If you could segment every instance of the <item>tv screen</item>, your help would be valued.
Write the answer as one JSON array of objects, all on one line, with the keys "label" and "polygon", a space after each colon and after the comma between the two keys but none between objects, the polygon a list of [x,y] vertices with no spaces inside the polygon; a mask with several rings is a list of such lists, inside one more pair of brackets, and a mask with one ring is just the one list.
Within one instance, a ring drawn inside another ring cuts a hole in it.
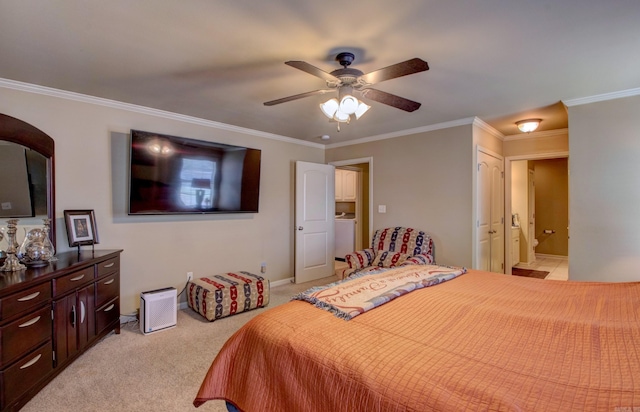
[{"label": "tv screen", "polygon": [[192,214],[215,213],[258,213],[260,178],[261,150],[135,130],[131,130],[129,189],[129,214]]}]

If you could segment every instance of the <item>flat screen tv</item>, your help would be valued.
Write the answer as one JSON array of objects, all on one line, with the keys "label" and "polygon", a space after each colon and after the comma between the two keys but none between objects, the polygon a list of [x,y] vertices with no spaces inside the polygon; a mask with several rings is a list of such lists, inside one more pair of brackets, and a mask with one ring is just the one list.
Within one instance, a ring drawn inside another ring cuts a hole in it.
[{"label": "flat screen tv", "polygon": [[129,182],[129,215],[185,214],[228,213],[258,213],[259,200],[261,151],[256,149],[141,131],[131,130]]}]

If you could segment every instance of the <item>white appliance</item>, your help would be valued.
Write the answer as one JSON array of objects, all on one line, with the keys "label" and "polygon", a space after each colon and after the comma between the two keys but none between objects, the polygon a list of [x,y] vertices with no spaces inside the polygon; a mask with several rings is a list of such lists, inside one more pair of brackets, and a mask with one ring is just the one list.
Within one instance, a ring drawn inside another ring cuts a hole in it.
[{"label": "white appliance", "polygon": [[335,219],[335,258],[337,258],[344,261],[346,255],[355,251],[355,219]]},{"label": "white appliance", "polygon": [[177,290],[172,287],[149,291],[140,293],[140,329],[143,334],[147,334],[175,327],[177,322]]}]

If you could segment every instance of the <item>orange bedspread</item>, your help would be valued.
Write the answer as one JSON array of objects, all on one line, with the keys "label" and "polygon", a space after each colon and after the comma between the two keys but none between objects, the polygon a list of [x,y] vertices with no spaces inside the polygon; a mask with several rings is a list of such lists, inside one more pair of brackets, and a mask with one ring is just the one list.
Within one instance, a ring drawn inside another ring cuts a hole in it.
[{"label": "orange bedspread", "polygon": [[451,411],[476,410],[511,411],[601,411],[620,412],[640,408],[640,283],[588,283],[553,281],[501,275],[471,270],[466,274],[439,285],[415,291],[348,321],[343,320],[306,302],[294,301],[269,310],[250,321],[230,338],[212,364],[194,402],[196,406],[210,399],[226,399],[244,411]]}]

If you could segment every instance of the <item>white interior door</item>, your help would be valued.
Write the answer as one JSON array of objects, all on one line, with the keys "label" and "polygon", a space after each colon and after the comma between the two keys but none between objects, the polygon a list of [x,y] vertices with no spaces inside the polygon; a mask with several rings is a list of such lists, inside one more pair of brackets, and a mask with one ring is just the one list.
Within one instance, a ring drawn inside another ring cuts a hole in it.
[{"label": "white interior door", "polygon": [[491,241],[490,237],[491,225],[491,206],[490,189],[491,185],[490,166],[488,162],[480,158],[482,153],[478,152],[479,158],[477,168],[477,190],[478,195],[477,204],[477,239],[478,269],[486,271],[490,271],[491,267]]},{"label": "white interior door", "polygon": [[335,244],[334,220],[335,212],[335,170],[334,166],[296,161],[295,194],[295,282],[300,283],[331,276],[334,272],[334,254]]},{"label": "white interior door", "polygon": [[499,273],[504,273],[505,238],[504,211],[504,185],[503,160],[492,157],[490,169],[491,179],[491,271]]},{"label": "white interior door", "polygon": [[502,160],[478,150],[477,181],[478,198],[477,203],[477,261],[479,269],[499,273],[504,273],[504,247],[505,243],[504,230],[504,178]]}]

